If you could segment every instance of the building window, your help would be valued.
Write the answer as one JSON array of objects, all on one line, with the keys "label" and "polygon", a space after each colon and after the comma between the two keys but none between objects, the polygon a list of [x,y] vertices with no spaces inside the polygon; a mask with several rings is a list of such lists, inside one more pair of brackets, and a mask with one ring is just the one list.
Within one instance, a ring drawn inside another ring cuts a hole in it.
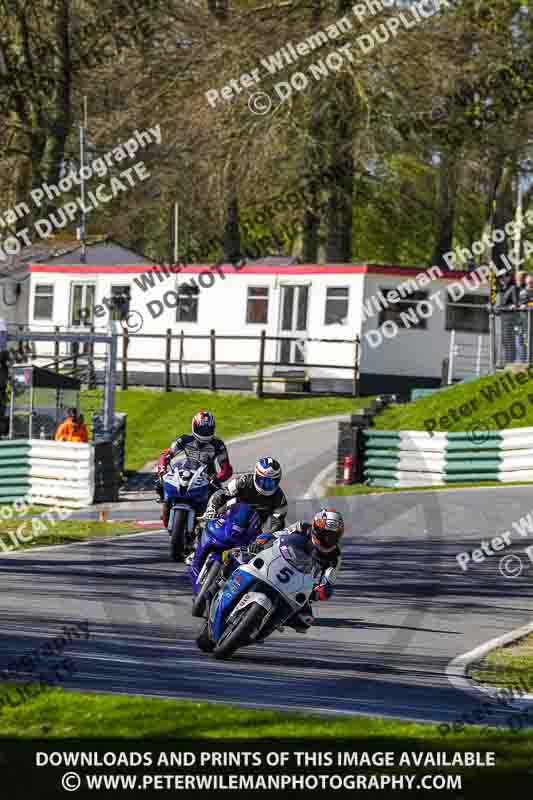
[{"label": "building window", "polygon": [[[391,321],[396,324],[399,329],[412,329],[419,330],[427,328],[427,319],[423,317],[427,314],[427,302],[423,307],[422,315],[417,313],[417,305],[422,301],[427,301],[427,292],[417,291],[410,292],[406,299],[400,298],[397,291],[393,288],[381,288],[380,291],[384,299],[390,306],[380,309],[378,325],[380,327],[384,322]],[[390,297],[391,292],[395,292],[395,298]]]},{"label": "building window", "polygon": [[487,297],[476,295],[466,295],[458,302],[453,302],[448,301],[446,308],[446,330],[454,330],[460,332],[468,332],[482,334],[489,334],[489,317],[487,309]]},{"label": "building window", "polygon": [[268,320],[268,303],[269,289],[266,287],[248,287],[247,302],[247,310],[246,323],[266,324]]},{"label": "building window", "polygon": [[87,326],[93,324],[95,300],[95,284],[72,284],[72,291],[71,324],[74,327]]},{"label": "building window", "polygon": [[176,312],[176,322],[189,322],[196,323],[198,319],[199,287],[191,284],[180,284],[178,287],[178,300]]},{"label": "building window", "polygon": [[34,299],[34,313],[33,315],[35,320],[53,320],[53,308],[54,286],[41,284],[42,285],[36,285]]},{"label": "building window", "polygon": [[128,316],[130,309],[131,293],[130,286],[111,286],[111,299],[112,309],[111,316],[112,320],[120,321]]},{"label": "building window", "polygon": [[324,325],[339,324],[347,324],[349,297],[349,288],[328,287],[326,291],[325,321]]}]

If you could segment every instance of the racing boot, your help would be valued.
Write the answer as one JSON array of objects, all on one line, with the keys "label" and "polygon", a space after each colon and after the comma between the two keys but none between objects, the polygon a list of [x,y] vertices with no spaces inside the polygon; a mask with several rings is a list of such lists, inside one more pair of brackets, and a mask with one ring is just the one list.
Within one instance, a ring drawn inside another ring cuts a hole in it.
[{"label": "racing boot", "polygon": [[157,495],[157,499],[156,502],[160,503],[164,503],[164,492],[162,479],[159,474],[154,483],[155,491]]},{"label": "racing boot", "polygon": [[162,524],[164,525],[165,529],[168,528],[169,519],[170,511],[170,507],[168,503],[162,502],[161,513]]},{"label": "racing boot", "polygon": [[310,603],[307,603],[302,609],[287,620],[284,624],[299,633],[307,633],[309,629],[315,622],[315,620]]}]

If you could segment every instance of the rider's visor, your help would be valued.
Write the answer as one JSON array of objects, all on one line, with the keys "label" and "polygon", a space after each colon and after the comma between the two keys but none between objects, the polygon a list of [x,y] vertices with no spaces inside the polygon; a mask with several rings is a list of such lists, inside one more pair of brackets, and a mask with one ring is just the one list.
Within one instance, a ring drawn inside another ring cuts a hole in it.
[{"label": "rider's visor", "polygon": [[262,489],[266,491],[273,492],[278,488],[279,484],[279,479],[270,477],[261,476],[257,476],[256,479],[258,486]]},{"label": "rider's visor", "polygon": [[319,536],[313,532],[312,536],[312,540],[316,547],[323,552],[332,552],[336,547],[338,542],[338,538],[335,532],[329,532],[321,531]]}]

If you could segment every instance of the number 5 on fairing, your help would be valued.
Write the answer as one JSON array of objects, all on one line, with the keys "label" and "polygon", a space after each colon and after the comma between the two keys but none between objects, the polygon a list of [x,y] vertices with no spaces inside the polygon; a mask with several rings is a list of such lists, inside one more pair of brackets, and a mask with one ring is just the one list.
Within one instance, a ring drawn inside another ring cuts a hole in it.
[{"label": "number 5 on fairing", "polygon": [[285,567],[278,573],[276,577],[279,582],[284,583],[288,583],[293,575],[295,574],[294,571],[287,567]]}]

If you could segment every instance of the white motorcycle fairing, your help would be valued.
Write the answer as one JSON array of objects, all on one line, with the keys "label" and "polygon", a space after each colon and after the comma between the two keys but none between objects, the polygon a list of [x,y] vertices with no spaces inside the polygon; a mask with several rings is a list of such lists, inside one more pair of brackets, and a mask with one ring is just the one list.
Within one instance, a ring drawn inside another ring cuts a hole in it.
[{"label": "white motorcycle fairing", "polygon": [[[274,588],[294,611],[298,612],[308,601],[314,589],[314,580],[311,572],[312,564],[309,557],[309,572],[304,572],[282,554],[282,542],[278,539],[271,547],[262,551],[247,564],[241,566],[240,569],[251,574],[258,579]],[[239,603],[232,612],[231,617],[239,607]],[[262,597],[272,604],[262,593]]]}]

